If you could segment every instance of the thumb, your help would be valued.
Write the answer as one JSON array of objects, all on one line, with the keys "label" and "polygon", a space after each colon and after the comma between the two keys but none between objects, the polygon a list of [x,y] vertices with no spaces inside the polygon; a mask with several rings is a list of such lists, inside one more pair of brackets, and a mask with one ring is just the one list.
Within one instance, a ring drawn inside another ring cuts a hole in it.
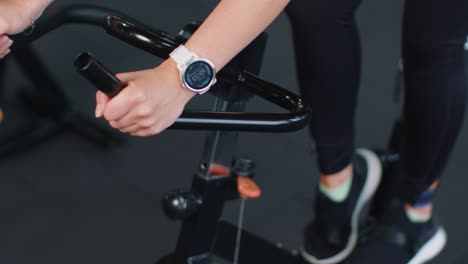
[{"label": "thumb", "polygon": [[131,81],[135,79],[136,75],[136,73],[134,72],[127,72],[125,73],[120,73],[116,74],[116,76],[122,83],[127,84]]},{"label": "thumb", "polygon": [[103,113],[103,111],[107,103],[110,99],[102,92],[101,91],[97,91],[96,96],[96,107],[95,114],[96,118],[98,118],[102,117]]}]

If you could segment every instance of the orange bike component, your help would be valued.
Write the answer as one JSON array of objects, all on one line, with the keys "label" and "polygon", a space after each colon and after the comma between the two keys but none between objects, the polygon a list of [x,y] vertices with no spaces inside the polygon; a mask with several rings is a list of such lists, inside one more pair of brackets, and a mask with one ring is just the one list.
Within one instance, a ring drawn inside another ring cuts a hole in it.
[{"label": "orange bike component", "polygon": [[261,194],[261,191],[257,184],[250,178],[245,176],[238,176],[237,181],[237,185],[240,195],[246,198],[253,199],[259,198]]},{"label": "orange bike component", "polygon": [[223,165],[214,163],[212,165],[211,163],[209,170],[209,174],[215,175],[218,176],[225,176],[230,175],[230,168],[227,167]]}]

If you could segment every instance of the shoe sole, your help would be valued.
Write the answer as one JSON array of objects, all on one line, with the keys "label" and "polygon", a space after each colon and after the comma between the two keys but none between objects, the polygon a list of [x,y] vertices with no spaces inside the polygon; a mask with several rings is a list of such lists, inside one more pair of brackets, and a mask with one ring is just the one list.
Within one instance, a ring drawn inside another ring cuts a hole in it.
[{"label": "shoe sole", "polygon": [[435,257],[442,251],[447,241],[447,235],[445,230],[440,226],[438,230],[434,236],[423,245],[416,255],[412,258],[408,264],[422,264],[433,259]]},{"label": "shoe sole", "polygon": [[[325,259],[319,259],[307,253],[304,248],[300,248],[300,253],[305,260],[314,264],[333,264],[338,263],[346,259],[352,252],[356,246],[358,239],[358,227],[359,217],[363,208],[376,192],[380,182],[382,174],[382,168],[380,160],[374,152],[366,149],[358,149],[355,151],[367,161],[368,169],[367,167],[368,175],[360,196],[359,197],[351,219],[351,234],[345,249],[332,257]],[[410,264],[416,264],[415,262]]]}]

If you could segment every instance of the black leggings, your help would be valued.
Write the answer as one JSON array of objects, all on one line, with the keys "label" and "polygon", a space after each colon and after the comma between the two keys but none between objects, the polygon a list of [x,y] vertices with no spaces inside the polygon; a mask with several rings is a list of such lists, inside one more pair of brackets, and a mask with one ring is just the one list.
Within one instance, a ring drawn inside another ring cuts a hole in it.
[{"label": "black leggings", "polygon": [[[408,175],[402,187],[405,200],[410,202],[415,200],[418,195],[440,177],[453,147],[463,121],[466,101],[466,82],[464,58],[464,45],[468,31],[468,0],[407,0],[403,19],[402,56],[404,64],[405,90],[404,118],[406,122],[407,146],[405,153]],[[362,0],[292,0],[286,10],[290,18],[293,31],[300,88],[304,98],[312,108],[311,133],[317,144],[320,172],[327,174],[336,173],[350,164],[354,148],[354,118],[359,84],[361,61],[360,39],[354,15]]]}]

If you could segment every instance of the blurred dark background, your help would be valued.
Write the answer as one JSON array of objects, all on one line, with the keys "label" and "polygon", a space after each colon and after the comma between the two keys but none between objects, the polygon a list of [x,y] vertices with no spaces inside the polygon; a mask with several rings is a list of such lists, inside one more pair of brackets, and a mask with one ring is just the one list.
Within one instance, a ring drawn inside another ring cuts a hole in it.
[{"label": "blurred dark background", "polygon": [[[168,220],[161,211],[160,200],[164,193],[175,188],[188,187],[193,173],[197,168],[206,133],[201,131],[181,131],[169,130],[158,136],[144,139],[127,137],[125,145],[105,151],[74,133],[64,133],[19,153],[0,159],[0,263],[151,263],[174,248],[179,225]],[[317,176],[315,159],[307,132],[303,130],[288,134],[242,133],[238,149],[239,155],[250,157],[257,162],[257,181],[264,191],[263,199],[247,203],[245,228],[272,241],[280,241],[292,248],[299,247],[303,225],[313,216],[312,203]],[[357,122],[357,141],[359,146],[374,147],[385,147],[394,121],[399,114],[400,106],[392,101],[395,75],[399,59],[400,23],[402,0],[390,1],[365,1],[359,12],[364,56],[362,83]],[[63,86],[75,109],[92,118],[94,110],[94,89],[73,70],[72,61],[80,51],[90,50],[117,72],[143,69],[156,66],[161,60],[118,41],[95,28],[86,26],[65,26],[37,41],[34,46],[56,78]],[[466,238],[468,234],[466,202],[468,130],[466,123],[447,169],[436,205],[436,210],[449,234],[449,242],[443,253],[433,263],[468,263]],[[216,1],[158,0],[151,1],[95,0],[78,1],[64,0],[58,3],[93,3],[119,10],[151,26],[176,34],[187,22],[203,19],[215,5]],[[281,15],[268,29],[269,41],[265,56],[261,77],[297,92],[297,86],[289,24],[285,16]],[[37,118],[28,115],[18,102],[16,94],[21,87],[30,85],[13,60],[8,62],[7,78],[1,89],[6,99],[3,106],[6,115],[0,131],[9,126],[21,126]],[[211,97],[195,99],[190,107],[198,109],[210,108]],[[224,218],[236,222],[238,203],[231,203],[227,209]],[[268,110],[268,106],[256,101],[248,108],[254,110]]]}]

